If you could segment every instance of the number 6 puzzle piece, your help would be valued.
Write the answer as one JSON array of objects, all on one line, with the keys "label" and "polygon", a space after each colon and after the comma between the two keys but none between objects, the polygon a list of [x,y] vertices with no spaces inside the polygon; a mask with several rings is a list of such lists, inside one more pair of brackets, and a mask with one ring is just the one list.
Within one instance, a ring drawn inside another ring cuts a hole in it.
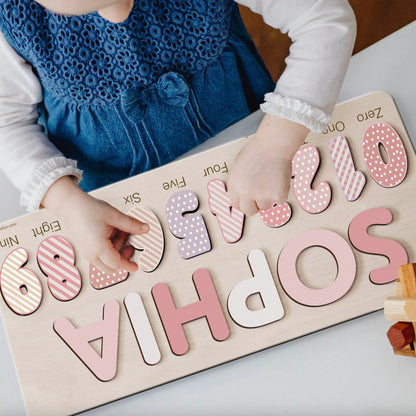
[{"label": "number 6 puzzle piece", "polygon": [[137,250],[143,251],[138,262],[141,269],[146,272],[152,272],[157,268],[163,256],[164,250],[164,234],[160,223],[153,211],[143,206],[135,207],[126,214],[140,221],[148,224],[150,230],[146,233],[141,235],[131,235],[127,241]]},{"label": "number 6 puzzle piece", "polygon": [[[362,144],[364,159],[370,174],[374,181],[381,186],[389,188],[399,185],[405,178],[407,171],[407,158],[405,149],[402,140],[394,129],[386,123],[377,123],[370,126],[366,131],[363,138]],[[388,162],[384,161],[380,152],[380,145],[382,145],[386,151],[388,156]]]}]

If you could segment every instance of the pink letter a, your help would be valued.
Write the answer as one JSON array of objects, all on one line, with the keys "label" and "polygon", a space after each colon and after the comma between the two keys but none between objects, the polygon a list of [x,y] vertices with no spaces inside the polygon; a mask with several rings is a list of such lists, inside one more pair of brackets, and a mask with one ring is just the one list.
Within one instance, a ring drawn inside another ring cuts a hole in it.
[{"label": "pink letter a", "polygon": [[[103,313],[103,319],[99,321],[82,328],[77,328],[66,318],[60,318],[55,321],[53,326],[55,331],[99,380],[104,381],[109,381],[115,377],[117,368],[118,338],[120,306],[117,301],[112,300],[104,304]],[[101,357],[95,350],[89,342],[102,338]]]}]

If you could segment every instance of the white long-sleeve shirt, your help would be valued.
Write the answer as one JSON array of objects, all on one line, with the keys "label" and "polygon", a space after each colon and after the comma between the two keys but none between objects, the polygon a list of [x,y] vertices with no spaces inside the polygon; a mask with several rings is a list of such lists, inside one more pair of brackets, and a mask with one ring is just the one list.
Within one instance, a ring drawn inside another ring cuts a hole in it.
[{"label": "white long-sleeve shirt", "polygon": [[[314,131],[322,131],[330,119],[347,67],[355,39],[356,28],[354,15],[347,0],[238,0],[237,2],[248,7],[254,12],[262,15],[267,24],[288,34],[293,42],[290,48],[290,53],[286,60],[286,67],[273,92],[266,94],[264,103],[260,106],[264,112],[286,118],[304,125]],[[43,197],[50,186],[62,176],[70,175],[80,182],[82,173],[77,167],[76,161],[66,158],[49,140],[37,123],[38,117],[37,107],[43,100],[40,82],[32,70],[31,66],[18,55],[0,32],[0,166],[13,183],[21,192],[20,204],[27,206],[28,211],[38,208]]]}]

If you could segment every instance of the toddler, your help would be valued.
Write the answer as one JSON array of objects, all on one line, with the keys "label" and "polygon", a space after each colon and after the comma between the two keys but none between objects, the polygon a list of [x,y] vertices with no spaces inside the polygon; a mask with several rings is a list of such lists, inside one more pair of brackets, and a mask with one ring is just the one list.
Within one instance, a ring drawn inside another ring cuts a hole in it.
[{"label": "toddler", "polygon": [[[255,135],[236,157],[227,184],[233,206],[250,215],[286,199],[290,184],[292,158],[310,130],[321,132],[329,121],[347,66],[355,37],[355,19],[347,0],[136,0],[1,0],[0,5],[0,165],[21,192],[21,202],[31,210],[45,206],[58,216],[69,230],[83,256],[105,272],[123,269],[134,273],[138,266],[130,260],[134,249],[125,244],[127,235],[147,232],[147,226],[89,195],[88,191],[166,163],[261,107],[265,115]],[[242,4],[262,15],[265,22],[289,35],[293,41],[283,74],[276,85],[272,81],[242,23],[236,2]]]}]

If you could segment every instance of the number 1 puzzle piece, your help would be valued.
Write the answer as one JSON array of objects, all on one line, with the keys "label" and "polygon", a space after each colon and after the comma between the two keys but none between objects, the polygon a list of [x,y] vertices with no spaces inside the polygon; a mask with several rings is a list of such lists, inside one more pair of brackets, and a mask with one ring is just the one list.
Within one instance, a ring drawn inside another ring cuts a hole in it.
[{"label": "number 1 puzzle piece", "polygon": [[347,139],[343,136],[339,136],[329,139],[328,144],[329,153],[333,162],[338,180],[346,198],[349,201],[354,201],[358,199],[366,183],[366,179],[363,173],[355,169],[354,163],[349,145]]}]

